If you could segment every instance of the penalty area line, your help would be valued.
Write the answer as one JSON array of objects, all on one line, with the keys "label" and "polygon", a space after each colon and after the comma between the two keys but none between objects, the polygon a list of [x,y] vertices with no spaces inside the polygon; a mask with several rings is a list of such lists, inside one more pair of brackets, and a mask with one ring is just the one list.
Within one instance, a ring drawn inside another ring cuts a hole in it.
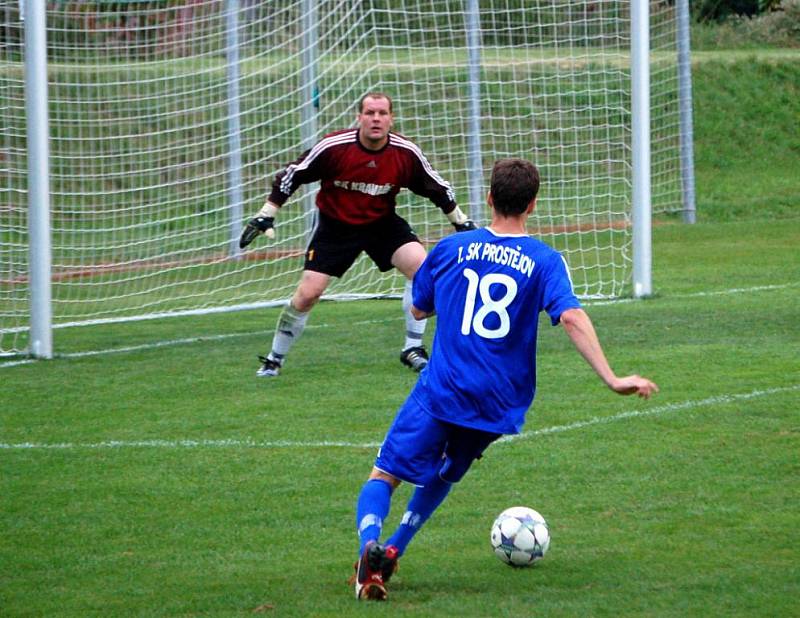
[{"label": "penalty area line", "polygon": [[624,412],[605,417],[596,417],[563,425],[555,426],[503,437],[497,442],[509,442],[532,437],[542,436],[584,428],[589,426],[605,424],[627,419],[661,415],[666,413],[705,407],[710,405],[725,404],[794,391],[800,391],[800,384],[786,387],[780,387],[737,394],[712,396],[701,400],[691,400],[649,408]]},{"label": "penalty area line", "polygon": [[[111,440],[92,443],[73,443],[69,442],[55,443],[0,443],[0,450],[55,450],[149,448],[177,449],[184,448],[255,448],[259,449],[298,448],[337,448],[376,449],[380,446],[380,442],[316,441],[293,441],[289,440],[261,441],[250,438],[242,439],[206,440],[181,439],[177,440],[158,439],[125,441],[121,440]],[[800,391],[800,384],[784,387],[779,387],[736,394],[714,396],[698,400],[692,400],[624,412],[605,417],[597,417],[562,425],[558,425],[507,436],[497,440],[499,444],[572,431],[596,425],[607,424],[629,419],[656,416],[673,412],[700,408],[712,405],[727,404],[780,394]]]}]

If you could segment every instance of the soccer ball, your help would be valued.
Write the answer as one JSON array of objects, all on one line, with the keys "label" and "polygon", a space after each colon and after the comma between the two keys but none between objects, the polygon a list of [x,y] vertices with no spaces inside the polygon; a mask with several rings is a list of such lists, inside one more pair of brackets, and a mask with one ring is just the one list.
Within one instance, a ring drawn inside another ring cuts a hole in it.
[{"label": "soccer ball", "polygon": [[543,557],[549,548],[550,538],[548,526],[541,514],[534,510],[526,507],[516,506],[505,510],[497,517],[492,526],[490,538],[495,555],[503,562],[515,567],[529,566]]}]

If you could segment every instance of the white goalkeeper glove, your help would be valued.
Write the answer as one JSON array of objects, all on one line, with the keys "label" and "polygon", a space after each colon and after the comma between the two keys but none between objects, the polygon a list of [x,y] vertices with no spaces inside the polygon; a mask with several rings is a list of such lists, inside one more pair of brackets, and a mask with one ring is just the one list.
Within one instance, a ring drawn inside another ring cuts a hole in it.
[{"label": "white goalkeeper glove", "polygon": [[274,225],[274,219],[278,211],[278,207],[268,201],[264,205],[257,215],[247,223],[241,234],[239,242],[239,248],[246,248],[258,235],[262,233],[272,240],[275,236]]}]

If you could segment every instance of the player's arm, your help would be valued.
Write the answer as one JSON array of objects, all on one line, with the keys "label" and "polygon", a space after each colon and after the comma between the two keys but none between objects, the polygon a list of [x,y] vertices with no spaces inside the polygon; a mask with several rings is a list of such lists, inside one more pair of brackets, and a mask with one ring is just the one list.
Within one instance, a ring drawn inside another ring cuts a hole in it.
[{"label": "player's arm", "polygon": [[319,179],[318,175],[320,156],[310,156],[311,150],[307,150],[295,161],[276,174],[273,180],[271,193],[259,212],[247,223],[240,237],[239,246],[245,249],[258,235],[263,234],[272,240],[275,236],[275,218],[280,208],[300,185],[315,181]]},{"label": "player's arm", "polygon": [[603,351],[595,330],[589,317],[583,309],[577,308],[572,308],[564,311],[560,317],[560,321],[568,335],[579,352],[605,384],[614,392],[624,395],[636,394],[644,398],[648,398],[659,390],[657,385],[648,379],[637,375],[618,377],[611,368]]},{"label": "player's arm", "polygon": [[435,310],[428,312],[422,310],[418,308],[412,304],[410,308],[410,311],[413,317],[417,320],[422,320],[435,315]]},{"label": "player's arm", "polygon": [[416,194],[430,199],[435,205],[441,209],[457,232],[475,230],[477,225],[456,205],[455,194],[452,188],[432,167],[421,151],[414,151],[414,173],[412,174],[413,182],[409,185],[409,189]]},{"label": "player's arm", "polygon": [[410,307],[410,311],[413,317],[417,320],[422,320],[435,314],[435,286],[432,265],[438,262],[440,255],[440,247],[438,244],[431,249],[425,258],[415,274],[412,281],[412,302]]}]

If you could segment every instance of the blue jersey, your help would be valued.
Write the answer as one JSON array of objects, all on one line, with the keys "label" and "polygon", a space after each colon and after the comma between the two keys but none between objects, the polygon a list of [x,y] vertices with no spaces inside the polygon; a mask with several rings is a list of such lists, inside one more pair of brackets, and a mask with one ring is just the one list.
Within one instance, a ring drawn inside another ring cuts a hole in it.
[{"label": "blue jersey", "polygon": [[554,326],[558,324],[562,311],[581,306],[574,294],[565,261],[561,254],[542,242],[525,235],[498,235],[486,227],[470,232],[460,232],[444,238],[431,251],[414,277],[413,304],[425,312],[436,311],[437,321],[430,361],[421,374],[411,396],[434,417],[458,425],[495,433],[519,433],[535,394],[536,368],[535,359],[539,312],[546,310]]}]

